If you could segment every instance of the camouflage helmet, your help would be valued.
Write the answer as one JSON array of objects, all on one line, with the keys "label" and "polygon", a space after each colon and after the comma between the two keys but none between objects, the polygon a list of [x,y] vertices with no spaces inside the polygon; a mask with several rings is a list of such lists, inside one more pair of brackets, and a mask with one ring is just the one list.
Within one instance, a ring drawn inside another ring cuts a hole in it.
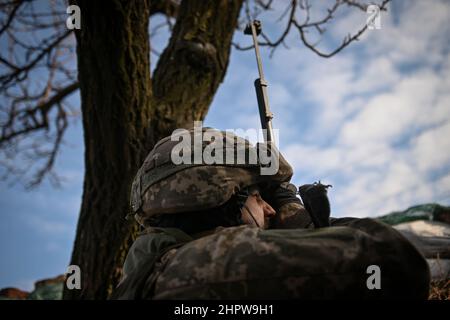
[{"label": "camouflage helmet", "polygon": [[[246,139],[240,137],[228,131],[221,131],[207,127],[188,130],[184,129],[178,129],[171,135],[160,140],[149,153],[134,179],[131,191],[131,207],[137,221],[142,224],[148,218],[155,215],[197,211],[217,207],[229,200],[234,194],[243,188],[253,185],[271,181],[280,182],[289,181],[293,173],[291,166],[273,146],[268,148],[277,152],[279,161],[278,170],[273,175],[262,175],[261,170],[264,166],[259,155],[263,152],[267,152],[267,144],[258,144],[256,148]],[[209,160],[205,155],[214,155],[213,161]],[[240,153],[241,161],[237,161]],[[246,154],[243,162],[242,154]],[[204,141],[204,136],[209,138]]]}]

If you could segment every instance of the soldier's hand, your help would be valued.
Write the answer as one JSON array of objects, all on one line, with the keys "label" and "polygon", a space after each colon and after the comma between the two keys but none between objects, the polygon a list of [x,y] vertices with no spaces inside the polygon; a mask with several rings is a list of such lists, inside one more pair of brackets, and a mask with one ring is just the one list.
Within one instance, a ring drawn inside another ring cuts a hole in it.
[{"label": "soldier's hand", "polygon": [[289,203],[296,203],[302,205],[301,200],[296,196],[297,192],[297,188],[293,184],[286,182],[283,183],[269,186],[263,191],[262,196],[277,212],[281,209],[281,207]]},{"label": "soldier's hand", "polygon": [[306,209],[310,214],[312,220],[316,228],[326,227],[330,225],[329,221],[330,215],[330,204],[328,199],[327,190],[332,185],[325,185],[319,182],[313,184],[309,184],[303,185],[299,187],[299,193],[303,201],[304,205]]},{"label": "soldier's hand", "polygon": [[309,213],[303,205],[301,200],[297,196],[297,189],[293,184],[287,183],[281,183],[283,184],[272,185],[271,188],[266,188],[265,193],[267,201],[273,206],[277,213],[273,218],[270,225],[271,228],[284,229],[309,228],[314,227]]}]

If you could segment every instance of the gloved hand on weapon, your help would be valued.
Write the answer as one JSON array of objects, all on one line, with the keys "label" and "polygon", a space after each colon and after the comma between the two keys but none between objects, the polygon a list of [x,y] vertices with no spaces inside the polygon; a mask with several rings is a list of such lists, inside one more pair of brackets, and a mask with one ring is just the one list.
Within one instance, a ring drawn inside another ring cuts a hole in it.
[{"label": "gloved hand on weapon", "polygon": [[262,197],[276,210],[276,215],[271,219],[270,228],[284,229],[303,228],[312,227],[312,221],[301,201],[297,196],[297,188],[293,184],[286,182],[279,184],[271,184],[262,189]]},{"label": "gloved hand on weapon", "polygon": [[330,185],[324,185],[319,182],[318,183],[303,185],[299,187],[299,193],[304,203],[297,197],[297,188],[292,184],[287,182],[280,184],[267,186],[264,190],[262,195],[277,212],[271,224],[271,228],[283,228],[287,229],[294,228],[319,228],[329,226],[330,208],[329,201],[327,195],[327,189]]},{"label": "gloved hand on weapon", "polygon": [[330,205],[327,193],[327,189],[332,185],[323,185],[320,181],[312,184],[303,185],[299,187],[299,193],[303,201],[304,205],[306,209],[310,214],[315,227],[317,228],[326,227],[330,225],[329,219],[330,217]]}]

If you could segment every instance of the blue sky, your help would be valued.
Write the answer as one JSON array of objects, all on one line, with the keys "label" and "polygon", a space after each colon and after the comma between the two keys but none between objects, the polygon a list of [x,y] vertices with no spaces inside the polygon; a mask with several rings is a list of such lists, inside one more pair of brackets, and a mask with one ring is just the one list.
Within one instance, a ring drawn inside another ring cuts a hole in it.
[{"label": "blue sky", "polygon": [[[380,30],[368,31],[355,43],[331,59],[322,59],[301,45],[296,33],[289,36],[289,50],[280,47],[270,59],[266,48],[262,48],[265,75],[269,83],[269,100],[275,117],[273,123],[280,133],[280,150],[295,169],[293,180],[296,185],[321,180],[334,186],[330,191],[333,216],[375,216],[429,201],[450,205],[450,23],[450,3],[444,0],[420,1],[394,1],[388,13],[382,13]],[[56,164],[57,171],[64,179],[62,187],[57,190],[46,181],[37,189],[28,192],[19,184],[12,185],[0,181],[0,207],[2,212],[0,227],[0,287],[15,286],[24,289],[32,289],[34,281],[63,273],[69,261],[80,205],[83,177],[83,147],[81,121],[74,122],[66,136],[65,144]],[[215,97],[204,124],[221,129],[242,129],[259,128],[259,118],[253,84],[258,75],[253,51],[233,51],[229,67],[224,82]],[[358,11],[340,14],[320,46],[331,47],[349,32],[358,28],[366,21],[366,14]],[[265,30],[274,35],[280,31],[280,26],[276,24],[276,12],[261,16]],[[156,49],[163,48],[168,34],[161,33],[152,40]],[[252,39],[236,33],[235,40],[248,45]],[[79,105],[79,98],[78,94],[71,96],[72,104]],[[157,58],[152,54],[152,67]]]}]

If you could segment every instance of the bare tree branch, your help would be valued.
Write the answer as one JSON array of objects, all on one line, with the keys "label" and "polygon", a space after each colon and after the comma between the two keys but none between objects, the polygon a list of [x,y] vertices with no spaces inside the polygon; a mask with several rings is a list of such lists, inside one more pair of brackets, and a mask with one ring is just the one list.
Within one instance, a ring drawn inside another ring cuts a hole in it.
[{"label": "bare tree branch", "polygon": [[178,14],[181,1],[175,0],[158,0],[156,1],[151,1],[150,14],[151,16],[155,14],[163,14],[167,16],[167,17],[171,17],[176,18]]},{"label": "bare tree branch", "polygon": [[14,4],[14,6],[11,11],[5,24],[1,27],[0,32],[0,36],[2,35],[5,30],[9,27],[15,16],[17,11],[20,7],[22,5],[22,1],[15,1]]},{"label": "bare tree branch", "polygon": [[[312,21],[310,10],[312,6],[308,0],[291,0],[289,5],[279,18],[279,21],[286,19],[285,27],[276,40],[271,40],[269,36],[265,33],[260,34],[263,40],[259,42],[259,46],[267,46],[271,48],[271,56],[280,45],[286,46],[286,41],[288,36],[294,27],[298,30],[302,43],[309,49],[321,57],[328,58],[333,56],[342,50],[354,41],[358,40],[361,35],[367,30],[367,26],[365,25],[352,35],[347,35],[338,46],[329,52],[325,52],[317,48],[317,43],[313,43],[308,39],[307,35],[309,31],[314,31],[321,35],[325,33],[327,25],[333,20],[338,9],[345,5],[348,7],[353,7],[365,12],[367,8],[368,4],[362,3],[356,0],[336,0],[333,5],[326,10],[326,14],[322,17]],[[241,50],[248,50],[253,49],[253,45],[247,46],[242,46],[237,43],[233,43],[234,48]],[[383,0],[379,5],[380,11],[386,11],[389,0]],[[303,22],[299,22],[297,15],[299,9],[303,12],[305,17]],[[251,19],[251,14],[246,13],[247,19],[247,24]],[[259,4],[260,0],[255,2]]]},{"label": "bare tree branch", "polygon": [[[21,135],[27,134],[33,131],[39,130],[44,128],[48,128],[48,115],[52,107],[61,108],[61,101],[80,87],[77,81],[64,88],[60,89],[49,99],[33,107],[18,111],[13,108],[6,123],[2,123],[2,126],[0,138],[0,147],[6,142]],[[28,99],[23,96],[13,101],[13,105]],[[13,127],[16,125],[16,118],[21,120],[22,127],[19,129]],[[37,97],[29,97],[29,100],[35,100]]]},{"label": "bare tree branch", "polygon": [[0,151],[3,156],[0,162],[2,170],[0,179],[13,175],[23,179],[24,184],[28,187],[37,186],[46,176],[54,184],[58,184],[59,178],[52,170],[70,118],[79,115],[68,102],[67,98],[78,89],[77,75],[75,60],[73,32],[65,28],[65,2],[50,2],[47,6],[36,6],[36,2],[12,1],[0,4],[2,10],[0,14],[0,40],[7,44],[7,50],[2,50],[0,57]]},{"label": "bare tree branch", "polygon": [[[344,38],[341,44],[329,53],[325,53],[317,49],[316,45],[311,43],[306,36],[306,30],[311,27],[315,27],[321,35],[324,31],[320,27],[332,19],[334,14],[341,3],[342,2],[337,1],[335,5],[328,11],[328,15],[321,20],[313,23],[307,22],[303,24],[298,24],[298,22],[294,20],[293,22],[297,28],[300,34],[300,37],[304,45],[318,55],[325,58],[328,58],[333,56],[341,51],[351,43],[358,40],[361,35],[368,29],[367,24],[363,27],[353,35],[349,34]],[[348,4],[359,8],[365,11],[365,6],[354,1],[343,1],[342,3]],[[390,0],[384,0],[380,5],[380,10],[386,10],[387,5]]]},{"label": "bare tree branch", "polygon": [[[60,103],[57,103],[57,114],[55,118],[56,135],[55,136],[53,146],[51,149],[41,154],[40,156],[46,159],[45,163],[42,167],[38,169],[33,178],[28,184],[27,187],[32,188],[40,184],[46,175],[47,173],[51,173],[54,165],[55,160],[61,145],[63,137],[68,125],[68,123],[65,110]],[[58,184],[60,180],[53,176],[53,177],[57,179],[53,182]]]},{"label": "bare tree branch", "polygon": [[18,80],[26,78],[29,71],[31,69],[40,61],[54,49],[58,46],[58,44],[69,36],[73,32],[70,30],[58,36],[48,45],[40,50],[39,54],[35,58],[25,65],[20,67],[14,66],[14,71],[8,74],[2,75],[0,77],[0,83],[2,86],[6,86],[14,80]]}]

